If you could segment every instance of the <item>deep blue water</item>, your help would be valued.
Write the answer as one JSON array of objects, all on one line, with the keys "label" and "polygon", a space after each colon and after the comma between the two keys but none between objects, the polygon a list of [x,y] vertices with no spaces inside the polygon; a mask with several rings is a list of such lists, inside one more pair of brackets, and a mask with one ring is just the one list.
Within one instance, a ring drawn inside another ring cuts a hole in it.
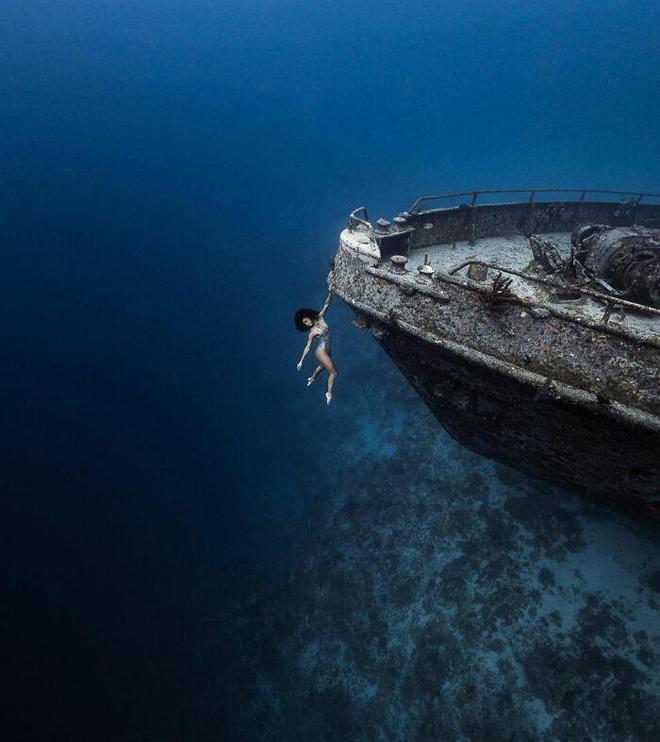
[{"label": "deep blue water", "polygon": [[[0,179],[2,362],[2,491],[3,665],[10,690],[3,703],[4,740],[173,740],[238,738],[237,711],[208,698],[226,691],[240,671],[244,708],[254,665],[242,665],[237,643],[212,650],[217,622],[254,585],[285,585],[303,541],[319,527],[311,505],[338,495],[362,448],[377,457],[382,440],[363,431],[388,401],[378,398],[384,378],[393,385],[392,418],[424,411],[368,339],[352,330],[347,310],[333,306],[339,376],[334,409],[328,410],[295,370],[302,337],[292,330],[293,310],[322,301],[328,262],[349,210],[366,203],[372,216],[393,216],[425,192],[479,187],[566,186],[660,190],[660,8],[656,2],[573,1],[353,2],[150,0],[5,0],[0,7]],[[630,536],[651,575],[654,553],[645,534]],[[251,642],[267,652],[277,633],[259,635],[249,626]],[[453,483],[468,482],[476,462],[468,457]],[[277,726],[284,740],[293,734],[284,714]],[[457,445],[441,436],[441,449],[459,456]],[[324,696],[308,712],[323,716]],[[628,527],[591,511],[613,528]]]}]

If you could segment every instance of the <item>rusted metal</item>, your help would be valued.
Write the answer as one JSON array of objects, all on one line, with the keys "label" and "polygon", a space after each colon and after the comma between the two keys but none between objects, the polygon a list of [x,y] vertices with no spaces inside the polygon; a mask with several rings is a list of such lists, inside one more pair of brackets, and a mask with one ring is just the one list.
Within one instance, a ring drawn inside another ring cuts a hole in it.
[{"label": "rusted metal", "polygon": [[615,307],[614,303],[610,301],[611,302],[607,302],[606,306],[603,313],[601,320],[602,323],[607,324],[613,311]]},{"label": "rusted metal", "polygon": [[[660,349],[660,338],[637,332],[626,328],[608,324],[604,324],[576,315],[569,311],[544,302],[538,302],[516,295],[512,301],[530,310],[541,310],[559,319],[594,330],[602,331],[612,335],[644,345],[650,345]],[[439,282],[449,283],[463,290],[479,293],[486,301],[491,293],[491,289],[472,282],[463,281],[448,274],[436,272],[434,276],[435,284]],[[413,290],[437,300],[443,304],[448,303],[447,296],[434,287],[426,287],[418,286]],[[389,281],[396,283],[409,280],[404,277],[392,274],[375,267],[367,267],[366,272],[370,274],[384,278]],[[400,284],[407,289],[412,288],[409,283]],[[482,264],[497,270],[497,266]]]},{"label": "rusted metal", "polygon": [[559,252],[556,246],[547,240],[542,239],[539,235],[531,234],[529,236],[530,245],[535,260],[541,264],[547,271],[554,272],[558,271],[563,265],[563,261]]},{"label": "rusted metal", "polygon": [[[358,226],[362,226],[373,232],[373,228],[368,220],[368,216],[366,207],[362,206],[355,209],[350,213],[349,218],[349,229],[353,229]],[[358,217],[358,213],[363,212],[364,218]]]},{"label": "rusted metal", "polygon": [[[345,293],[340,297],[363,316],[375,318],[385,324],[393,323],[401,330],[437,346],[445,348],[454,354],[467,360],[526,384],[538,390],[547,386],[549,378],[492,357],[479,351],[440,337],[422,330],[402,320],[395,311],[385,314]],[[597,393],[590,393],[559,381],[554,381],[556,388],[565,399],[580,405],[597,405],[599,412],[613,419],[620,419],[631,425],[660,432],[660,421],[657,416],[649,414],[621,403],[612,401],[606,406],[600,405]]]},{"label": "rusted metal", "polygon": [[660,309],[660,229],[652,229],[640,227],[613,228],[600,225],[591,229],[575,230],[573,241],[576,258],[589,272],[607,280],[620,295]]},{"label": "rusted metal", "polygon": [[468,267],[468,278],[480,282],[485,280],[488,274],[488,268],[480,265],[473,264]]},{"label": "rusted metal", "polygon": [[[513,269],[509,269],[493,263],[474,259],[465,261],[448,271],[448,275],[454,275],[464,268],[472,264],[480,265],[517,276],[524,279],[556,288],[561,289],[565,289],[567,285],[541,277],[529,275]],[[660,309],[637,303],[615,296],[609,295],[583,287],[576,286],[570,287],[583,294],[600,300],[606,302],[612,302],[632,309],[643,314],[660,316]]]},{"label": "rusted metal", "polygon": [[408,258],[406,256],[396,255],[392,255],[390,258],[391,267],[391,271],[398,274],[402,274],[406,273],[406,263],[408,262]]},{"label": "rusted metal", "polygon": [[431,285],[433,277],[435,272],[432,266],[428,262],[428,255],[427,260],[423,265],[418,266],[418,275],[415,281],[423,285]]},{"label": "rusted metal", "polygon": [[[449,434],[471,449],[561,487],[569,487],[610,505],[660,515],[660,323],[660,310],[623,293],[614,280],[630,266],[617,264],[611,277],[584,268],[572,243],[571,258],[566,258],[571,233],[579,227],[586,242],[599,239],[595,225],[608,224],[633,234],[640,222],[660,218],[660,203],[640,204],[646,193],[605,192],[624,201],[601,199],[602,191],[517,189],[517,203],[479,203],[481,191],[468,191],[462,205],[426,211],[430,198],[419,199],[405,216],[405,234],[376,232],[368,250],[364,245],[367,233],[374,234],[362,211],[355,213],[354,230],[343,231],[331,281],[334,291],[358,311],[369,329]],[[545,271],[527,265],[531,257],[522,236],[537,235],[546,254]],[[390,256],[413,259],[418,271],[392,272]],[[544,193],[572,194],[561,202],[543,198]],[[546,242],[549,237],[557,243],[556,251]],[[430,277],[429,261],[436,272]],[[458,273],[468,267],[467,277]]]}]

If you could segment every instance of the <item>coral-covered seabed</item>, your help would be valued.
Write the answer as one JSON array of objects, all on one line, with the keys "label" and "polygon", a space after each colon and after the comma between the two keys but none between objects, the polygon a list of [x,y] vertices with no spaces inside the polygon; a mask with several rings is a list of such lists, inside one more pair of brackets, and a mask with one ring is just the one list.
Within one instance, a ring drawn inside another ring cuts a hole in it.
[{"label": "coral-covered seabed", "polygon": [[[212,707],[219,727],[228,739],[265,740],[660,740],[659,604],[660,573],[658,533],[469,452],[453,441],[441,428],[374,342],[345,323],[335,352],[341,363],[334,409],[310,412],[301,437],[313,446],[316,473],[301,474],[296,486],[306,488],[306,505],[288,568],[257,585],[243,584],[217,622],[217,661],[225,662],[223,679],[207,678],[197,703]],[[301,405],[321,406],[321,386],[301,393]]]}]

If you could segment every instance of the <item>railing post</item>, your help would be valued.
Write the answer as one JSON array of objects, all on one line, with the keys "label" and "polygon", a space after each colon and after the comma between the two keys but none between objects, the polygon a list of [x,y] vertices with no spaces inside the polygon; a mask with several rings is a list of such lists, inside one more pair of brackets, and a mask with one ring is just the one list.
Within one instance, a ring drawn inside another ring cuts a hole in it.
[{"label": "railing post", "polygon": [[472,198],[470,207],[469,212],[469,224],[468,245],[474,245],[475,243],[476,213],[475,205],[480,192],[476,191],[472,193]]},{"label": "railing post", "polygon": [[536,192],[535,190],[531,190],[530,196],[528,200],[527,215],[527,230],[528,234],[534,233],[535,229],[535,205],[533,199]]}]

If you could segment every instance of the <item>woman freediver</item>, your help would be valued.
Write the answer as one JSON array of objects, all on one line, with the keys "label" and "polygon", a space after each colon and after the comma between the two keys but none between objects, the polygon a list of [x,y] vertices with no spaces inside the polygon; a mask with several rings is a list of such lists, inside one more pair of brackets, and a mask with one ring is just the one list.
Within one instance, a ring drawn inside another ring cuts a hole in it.
[{"label": "woman freediver", "polygon": [[297,370],[301,369],[303,362],[315,339],[317,343],[315,355],[319,363],[312,374],[307,380],[307,386],[310,386],[325,368],[328,372],[328,382],[326,396],[326,401],[329,406],[332,399],[333,389],[338,372],[331,358],[330,341],[330,329],[325,319],[325,315],[329,307],[332,295],[330,290],[320,311],[308,308],[301,308],[296,312],[294,320],[296,328],[302,332],[308,331],[308,339],[300,360],[297,366]]}]

